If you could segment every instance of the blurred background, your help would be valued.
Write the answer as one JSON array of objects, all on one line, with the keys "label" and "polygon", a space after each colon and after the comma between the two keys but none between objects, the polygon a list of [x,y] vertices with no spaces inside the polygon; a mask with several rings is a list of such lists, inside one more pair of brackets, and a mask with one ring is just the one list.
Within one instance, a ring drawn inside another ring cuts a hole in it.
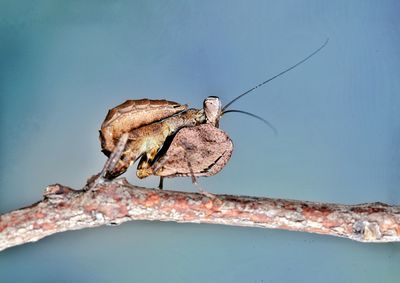
[{"label": "blurred background", "polygon": [[[201,108],[203,99],[210,95],[219,96],[226,103],[246,90],[304,58],[329,38],[327,47],[306,63],[233,104],[231,108],[249,111],[268,119],[280,131],[277,136],[256,119],[233,113],[222,117],[221,128],[229,134],[235,145],[233,156],[226,168],[216,176],[199,179],[200,184],[210,192],[352,204],[378,201],[394,204],[400,203],[400,38],[399,19],[400,5],[398,1],[69,1],[4,1],[0,1],[0,85],[1,105],[0,214],[39,201],[45,187],[56,182],[75,188],[82,188],[88,177],[100,171],[107,158],[99,151],[98,130],[108,110],[126,100],[143,98],[166,99]],[[400,244],[363,244],[337,238],[285,231],[206,225],[147,222],[128,222],[117,227],[103,227],[57,234],[34,243],[12,248],[0,253],[0,282],[6,282],[354,282],[399,282]],[[166,179],[165,189],[196,191],[189,178]],[[124,176],[134,184],[150,187],[158,185],[158,178],[152,177],[140,182],[132,167]]]}]

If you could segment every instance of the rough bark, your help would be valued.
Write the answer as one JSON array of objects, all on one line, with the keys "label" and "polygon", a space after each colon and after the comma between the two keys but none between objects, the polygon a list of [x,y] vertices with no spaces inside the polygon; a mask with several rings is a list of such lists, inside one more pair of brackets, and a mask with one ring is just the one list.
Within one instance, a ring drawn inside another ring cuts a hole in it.
[{"label": "rough bark", "polygon": [[48,186],[44,193],[44,199],[30,206],[4,214],[0,216],[0,250],[28,242],[33,242],[52,234],[65,231],[107,225],[119,224],[131,220],[148,220],[171,221],[193,223],[205,223],[281,229],[337,236],[363,242],[393,242],[400,241],[400,206],[391,206],[381,203],[373,203],[354,205],[346,205],[254,197],[225,195],[216,195],[212,197],[202,194],[141,188],[130,185],[125,179],[118,179],[110,182],[95,181],[91,187],[83,190],[76,190],[57,184]]}]

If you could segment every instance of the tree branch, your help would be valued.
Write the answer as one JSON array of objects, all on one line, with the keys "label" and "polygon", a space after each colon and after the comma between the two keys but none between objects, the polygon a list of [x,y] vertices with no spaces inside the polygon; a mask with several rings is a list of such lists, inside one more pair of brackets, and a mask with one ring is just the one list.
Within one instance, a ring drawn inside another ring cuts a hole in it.
[{"label": "tree branch", "polygon": [[131,220],[153,220],[195,223],[205,223],[281,229],[329,235],[347,238],[362,242],[400,242],[400,206],[391,206],[381,203],[373,203],[354,205],[346,205],[254,197],[225,195],[218,195],[211,197],[198,193],[192,193],[142,188],[130,185],[124,178],[106,182],[94,182],[84,190],[76,190],[57,184],[47,187],[44,193],[44,199],[30,206],[4,214],[0,216],[0,250],[24,243],[33,242],[52,234],[69,230],[74,230],[105,225],[116,225]]}]

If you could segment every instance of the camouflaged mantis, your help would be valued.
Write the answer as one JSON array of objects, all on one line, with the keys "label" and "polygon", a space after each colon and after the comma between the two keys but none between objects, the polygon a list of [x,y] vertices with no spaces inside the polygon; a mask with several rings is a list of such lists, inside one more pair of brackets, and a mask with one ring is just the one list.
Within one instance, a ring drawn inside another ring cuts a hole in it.
[{"label": "camouflaged mantis", "polygon": [[119,140],[124,133],[128,133],[128,138],[120,159],[115,166],[106,172],[105,177],[111,179],[123,174],[131,164],[140,158],[136,173],[139,178],[144,178],[150,175],[154,175],[162,177],[191,176],[212,176],[222,170],[229,160],[233,151],[233,144],[228,135],[218,128],[220,116],[229,112],[241,112],[257,118],[271,126],[267,121],[256,115],[241,110],[226,110],[232,103],[261,86],[291,70],[308,60],[326,46],[328,39],[324,44],[308,56],[297,63],[240,95],[223,107],[219,98],[213,96],[207,97],[204,101],[202,109],[188,109],[187,105],[165,100],[152,100],[148,99],[128,100],[109,111],[100,129],[100,137],[102,152],[108,156],[114,151]]}]

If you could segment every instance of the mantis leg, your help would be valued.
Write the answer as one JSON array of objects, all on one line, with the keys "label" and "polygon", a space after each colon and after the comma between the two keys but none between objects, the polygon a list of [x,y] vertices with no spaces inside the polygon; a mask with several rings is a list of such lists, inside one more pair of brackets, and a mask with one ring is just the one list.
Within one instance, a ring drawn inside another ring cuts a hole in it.
[{"label": "mantis leg", "polygon": [[153,174],[153,171],[151,167],[153,163],[154,159],[158,153],[159,147],[153,147],[146,153],[147,154],[143,156],[139,162],[136,173],[137,177],[141,179]]}]

